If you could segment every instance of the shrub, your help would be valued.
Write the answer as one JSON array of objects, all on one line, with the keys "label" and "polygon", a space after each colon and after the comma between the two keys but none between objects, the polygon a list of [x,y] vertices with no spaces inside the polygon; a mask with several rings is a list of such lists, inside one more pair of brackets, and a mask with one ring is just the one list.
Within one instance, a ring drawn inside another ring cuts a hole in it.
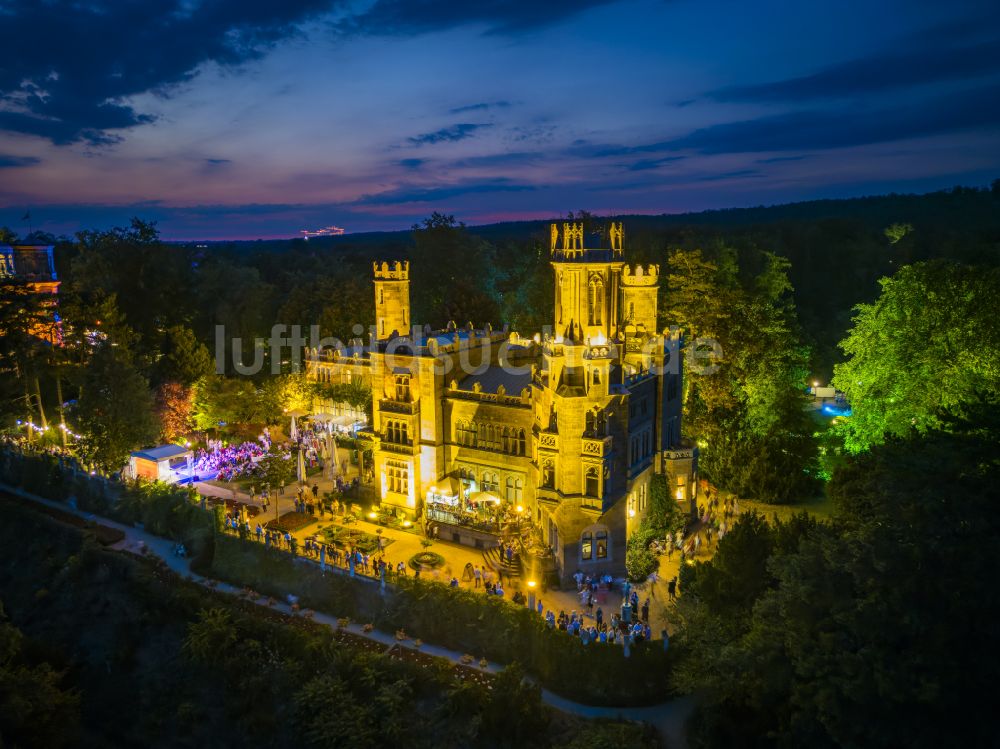
[{"label": "shrub", "polygon": [[294,532],[317,521],[316,517],[307,513],[302,513],[295,511],[290,511],[282,514],[278,519],[267,522],[266,527],[271,530]]},{"label": "shrub", "polygon": [[658,567],[658,559],[649,549],[631,545],[627,546],[626,555],[626,569],[629,579],[633,582],[641,582],[647,579]]},{"label": "shrub", "polygon": [[500,663],[523,662],[542,685],[576,701],[612,705],[631,705],[656,702],[666,696],[670,655],[657,643],[639,643],[632,648],[630,660],[624,660],[622,648],[616,646],[582,645],[579,639],[559,630],[550,630],[536,613],[503,599],[409,577],[399,579],[383,593],[376,580],[333,572],[324,573],[312,562],[293,560],[287,553],[227,536],[217,538],[213,575],[238,585],[247,585],[283,601],[292,592],[303,606],[335,616],[373,622],[379,630],[392,634],[404,628],[409,637],[439,644],[453,650],[480,654]]},{"label": "shrub", "polygon": [[408,562],[409,566],[414,570],[426,567],[433,568],[441,567],[445,564],[445,560],[443,556],[435,552],[428,551],[424,551],[416,554],[411,557]]}]

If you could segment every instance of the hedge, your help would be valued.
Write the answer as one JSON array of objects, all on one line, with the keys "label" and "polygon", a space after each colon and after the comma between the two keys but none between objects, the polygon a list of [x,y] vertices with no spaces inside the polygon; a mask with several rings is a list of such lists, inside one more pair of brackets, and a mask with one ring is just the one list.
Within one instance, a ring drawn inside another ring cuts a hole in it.
[{"label": "hedge", "polygon": [[210,564],[215,530],[218,526],[218,513],[202,509],[194,502],[191,490],[156,482],[116,483],[72,469],[56,456],[45,454],[27,454],[3,450],[0,454],[0,480],[38,495],[64,502],[74,500],[78,508],[130,525],[141,524],[148,532],[183,543],[193,556],[193,564],[204,567]]},{"label": "hedge", "polygon": [[142,522],[148,531],[184,542],[194,554],[192,569],[281,599],[294,593],[304,606],[335,616],[370,622],[387,633],[403,629],[413,637],[505,664],[523,662],[542,685],[563,696],[584,703],[620,706],[656,703],[668,696],[667,674],[673,657],[657,642],[635,644],[627,661],[620,646],[592,644],[584,647],[579,639],[562,631],[548,629],[540,615],[506,600],[415,578],[394,579],[384,592],[376,580],[329,571],[324,574],[317,565],[284,552],[220,533],[219,512],[206,512],[191,501],[188,491],[158,484],[111,485],[65,468],[55,456],[26,455],[0,451],[0,479],[40,495],[64,501],[75,496],[79,507],[129,523]]},{"label": "hedge", "polygon": [[284,600],[289,593],[297,596],[301,605],[332,615],[370,623],[387,633],[403,629],[412,637],[506,664],[517,661],[525,665],[543,686],[576,702],[620,706],[656,703],[668,696],[667,675],[671,658],[659,642],[635,644],[627,661],[620,646],[596,645],[583,646],[579,639],[562,631],[549,629],[539,615],[503,599],[409,577],[394,580],[383,592],[377,580],[369,577],[353,577],[331,570],[324,573],[311,561],[294,558],[286,552],[229,536],[217,537],[212,567],[213,576]]}]

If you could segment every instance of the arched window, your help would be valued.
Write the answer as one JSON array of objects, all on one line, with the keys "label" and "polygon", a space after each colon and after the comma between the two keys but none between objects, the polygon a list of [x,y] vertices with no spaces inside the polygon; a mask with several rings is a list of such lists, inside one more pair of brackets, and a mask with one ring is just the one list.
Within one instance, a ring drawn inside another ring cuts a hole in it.
[{"label": "arched window", "polygon": [[518,430],[517,443],[516,454],[522,456],[526,455],[526,444],[525,431],[523,428]]},{"label": "arched window", "polygon": [[586,486],[585,491],[586,495],[592,497],[600,497],[601,485],[601,479],[599,467],[593,466],[586,469],[585,482]]},{"label": "arched window", "polygon": [[499,479],[497,473],[487,472],[482,475],[482,491],[498,493],[499,491]]},{"label": "arched window", "polygon": [[510,431],[508,427],[504,427],[502,431],[502,442],[501,449],[503,453],[512,453],[510,438]]},{"label": "arched window", "polygon": [[608,533],[606,529],[596,531],[596,556],[599,560],[608,558]]},{"label": "arched window", "polygon": [[544,488],[553,489],[555,486],[555,469],[554,462],[550,459],[548,459],[543,462],[542,469],[542,485]]},{"label": "arched window", "polygon": [[592,559],[593,553],[593,534],[589,531],[584,531],[581,537],[581,560],[588,560]]},{"label": "arched window", "polygon": [[409,402],[410,398],[410,387],[409,376],[405,375],[400,375],[395,377],[395,400],[401,402]]},{"label": "arched window", "polygon": [[598,325],[602,324],[603,317],[604,295],[604,288],[603,281],[598,275],[591,279],[589,286],[588,307],[590,325]]},{"label": "arched window", "polygon": [[523,483],[522,479],[511,476],[506,479],[505,486],[505,499],[512,504],[517,504],[523,502]]},{"label": "arched window", "polygon": [[609,556],[609,536],[607,526],[603,525],[592,525],[583,529],[580,536],[580,558],[581,562],[607,560]]}]

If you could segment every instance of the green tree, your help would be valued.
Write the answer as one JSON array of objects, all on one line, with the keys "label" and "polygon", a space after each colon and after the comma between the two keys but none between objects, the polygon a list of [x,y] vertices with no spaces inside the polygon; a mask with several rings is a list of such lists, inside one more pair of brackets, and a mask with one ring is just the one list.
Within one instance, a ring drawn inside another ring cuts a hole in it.
[{"label": "green tree", "polygon": [[73,255],[64,292],[74,298],[73,306],[84,312],[82,316],[68,316],[71,322],[101,317],[95,313],[107,299],[114,299],[123,321],[135,333],[136,341],[130,347],[143,367],[158,354],[164,329],[189,319],[195,314],[194,298],[191,292],[192,259],[187,248],[161,243],[155,223],[133,218],[128,227],[116,227],[109,230],[80,232],[70,251]]},{"label": "green tree", "polygon": [[938,432],[878,446],[839,467],[828,487],[836,509],[833,524],[818,523],[804,515],[767,525],[757,516],[743,517],[723,539],[713,560],[699,563],[676,609],[678,651],[684,655],[673,675],[676,688],[699,693],[700,701],[691,736],[693,746],[885,746],[935,747],[947,742],[979,747],[992,743],[991,727],[977,721],[954,721],[955,714],[981,714],[990,709],[994,668],[1000,649],[989,625],[999,614],[992,543],[1000,527],[995,510],[995,487],[1000,475],[1000,420],[984,409],[970,422],[951,422],[950,433]]},{"label": "green tree", "polygon": [[649,512],[647,516],[647,521],[651,527],[661,534],[673,533],[683,528],[688,518],[687,514],[671,493],[667,475],[657,474],[652,477],[649,487]]},{"label": "green tree", "polygon": [[221,608],[202,609],[198,614],[198,620],[188,625],[188,633],[183,645],[184,652],[195,661],[210,666],[222,664],[229,659],[231,650],[238,642],[236,630],[229,611]]},{"label": "green tree", "polygon": [[215,371],[215,364],[207,347],[198,340],[191,329],[182,325],[176,325],[167,329],[161,349],[162,357],[158,364],[158,372],[161,382],[175,382],[188,387]]},{"label": "green tree", "polygon": [[1000,293],[1000,269],[976,267],[941,260],[902,267],[894,276],[881,279],[882,293],[874,304],[858,305],[850,333],[841,345],[849,360],[836,366],[833,385],[845,393],[853,411],[843,428],[846,447],[853,452],[864,451],[889,439],[940,428],[947,414],[960,414],[973,404],[1000,402],[1000,328],[993,310]]},{"label": "green tree", "polygon": [[913,226],[908,223],[895,223],[884,229],[884,234],[891,244],[896,244],[913,231]]},{"label": "green tree", "polygon": [[150,444],[156,440],[160,430],[154,414],[154,399],[146,380],[129,358],[110,345],[105,344],[97,346],[86,368],[77,413],[78,423],[84,438],[83,448],[87,456],[105,469],[115,471],[121,469],[128,459],[130,451]]},{"label": "green tree", "polygon": [[66,746],[78,740],[79,695],[60,686],[64,675],[45,662],[33,663],[26,658],[24,644],[25,638],[17,628],[8,623],[0,604],[0,745],[57,747]]},{"label": "green tree", "polygon": [[715,261],[707,260],[699,250],[676,250],[669,254],[667,323],[681,326],[687,337],[687,346],[697,349],[703,345],[698,339],[713,339],[720,353],[713,361],[714,370],[706,374],[689,373],[684,400],[685,432],[701,445],[701,471],[723,488],[769,501],[786,502],[812,494],[816,490],[817,450],[805,404],[808,350],[801,342],[786,259],[772,253],[759,253],[760,270],[755,276],[743,272],[733,251],[722,249]]},{"label": "green tree", "polygon": [[274,489],[284,486],[291,482],[295,475],[296,468],[292,459],[280,452],[273,450],[260,459],[258,466],[261,472],[264,484]]},{"label": "green tree", "polygon": [[429,324],[433,327],[442,327],[450,320],[461,326],[471,322],[480,328],[484,323],[498,320],[500,311],[496,283],[495,262],[496,250],[492,245],[468,233],[464,225],[452,216],[435,212],[421,223],[413,227],[414,244],[411,267],[411,283],[413,311],[412,320],[419,324]]},{"label": "green tree", "polygon": [[50,299],[33,291],[28,284],[16,279],[0,279],[0,367],[5,373],[0,388],[3,398],[0,408],[8,421],[14,417],[29,418],[44,426],[46,422],[46,410],[43,402],[41,382],[51,370],[53,342],[58,340],[59,330]]}]

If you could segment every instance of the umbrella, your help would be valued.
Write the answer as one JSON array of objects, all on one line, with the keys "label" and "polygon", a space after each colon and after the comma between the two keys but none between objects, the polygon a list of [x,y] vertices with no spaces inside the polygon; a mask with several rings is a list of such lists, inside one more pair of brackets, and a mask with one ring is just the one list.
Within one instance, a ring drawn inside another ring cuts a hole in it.
[{"label": "umbrella", "polygon": [[291,440],[296,441],[298,438],[298,431],[296,423],[296,417],[293,415],[291,418],[290,436]]},{"label": "umbrella", "polygon": [[490,502],[495,504],[499,504],[501,500],[496,495],[489,492],[480,491],[473,494],[468,498],[472,502],[481,503]]},{"label": "umbrella", "polygon": [[333,466],[333,474],[335,475],[340,472],[339,463],[339,453],[336,438],[333,434],[329,434],[328,439],[330,444],[331,462]]},{"label": "umbrella", "polygon": [[297,478],[300,483],[304,483],[306,478],[306,472],[304,454],[303,450],[299,449],[297,452]]},{"label": "umbrella", "polygon": [[449,476],[438,481],[436,485],[437,493],[447,496],[455,497],[459,496],[461,489],[460,483],[458,479]]},{"label": "umbrella", "polygon": [[331,433],[327,433],[325,441],[325,462],[324,471],[326,478],[332,479],[336,472],[335,458],[336,454],[336,448],[334,438]]}]

